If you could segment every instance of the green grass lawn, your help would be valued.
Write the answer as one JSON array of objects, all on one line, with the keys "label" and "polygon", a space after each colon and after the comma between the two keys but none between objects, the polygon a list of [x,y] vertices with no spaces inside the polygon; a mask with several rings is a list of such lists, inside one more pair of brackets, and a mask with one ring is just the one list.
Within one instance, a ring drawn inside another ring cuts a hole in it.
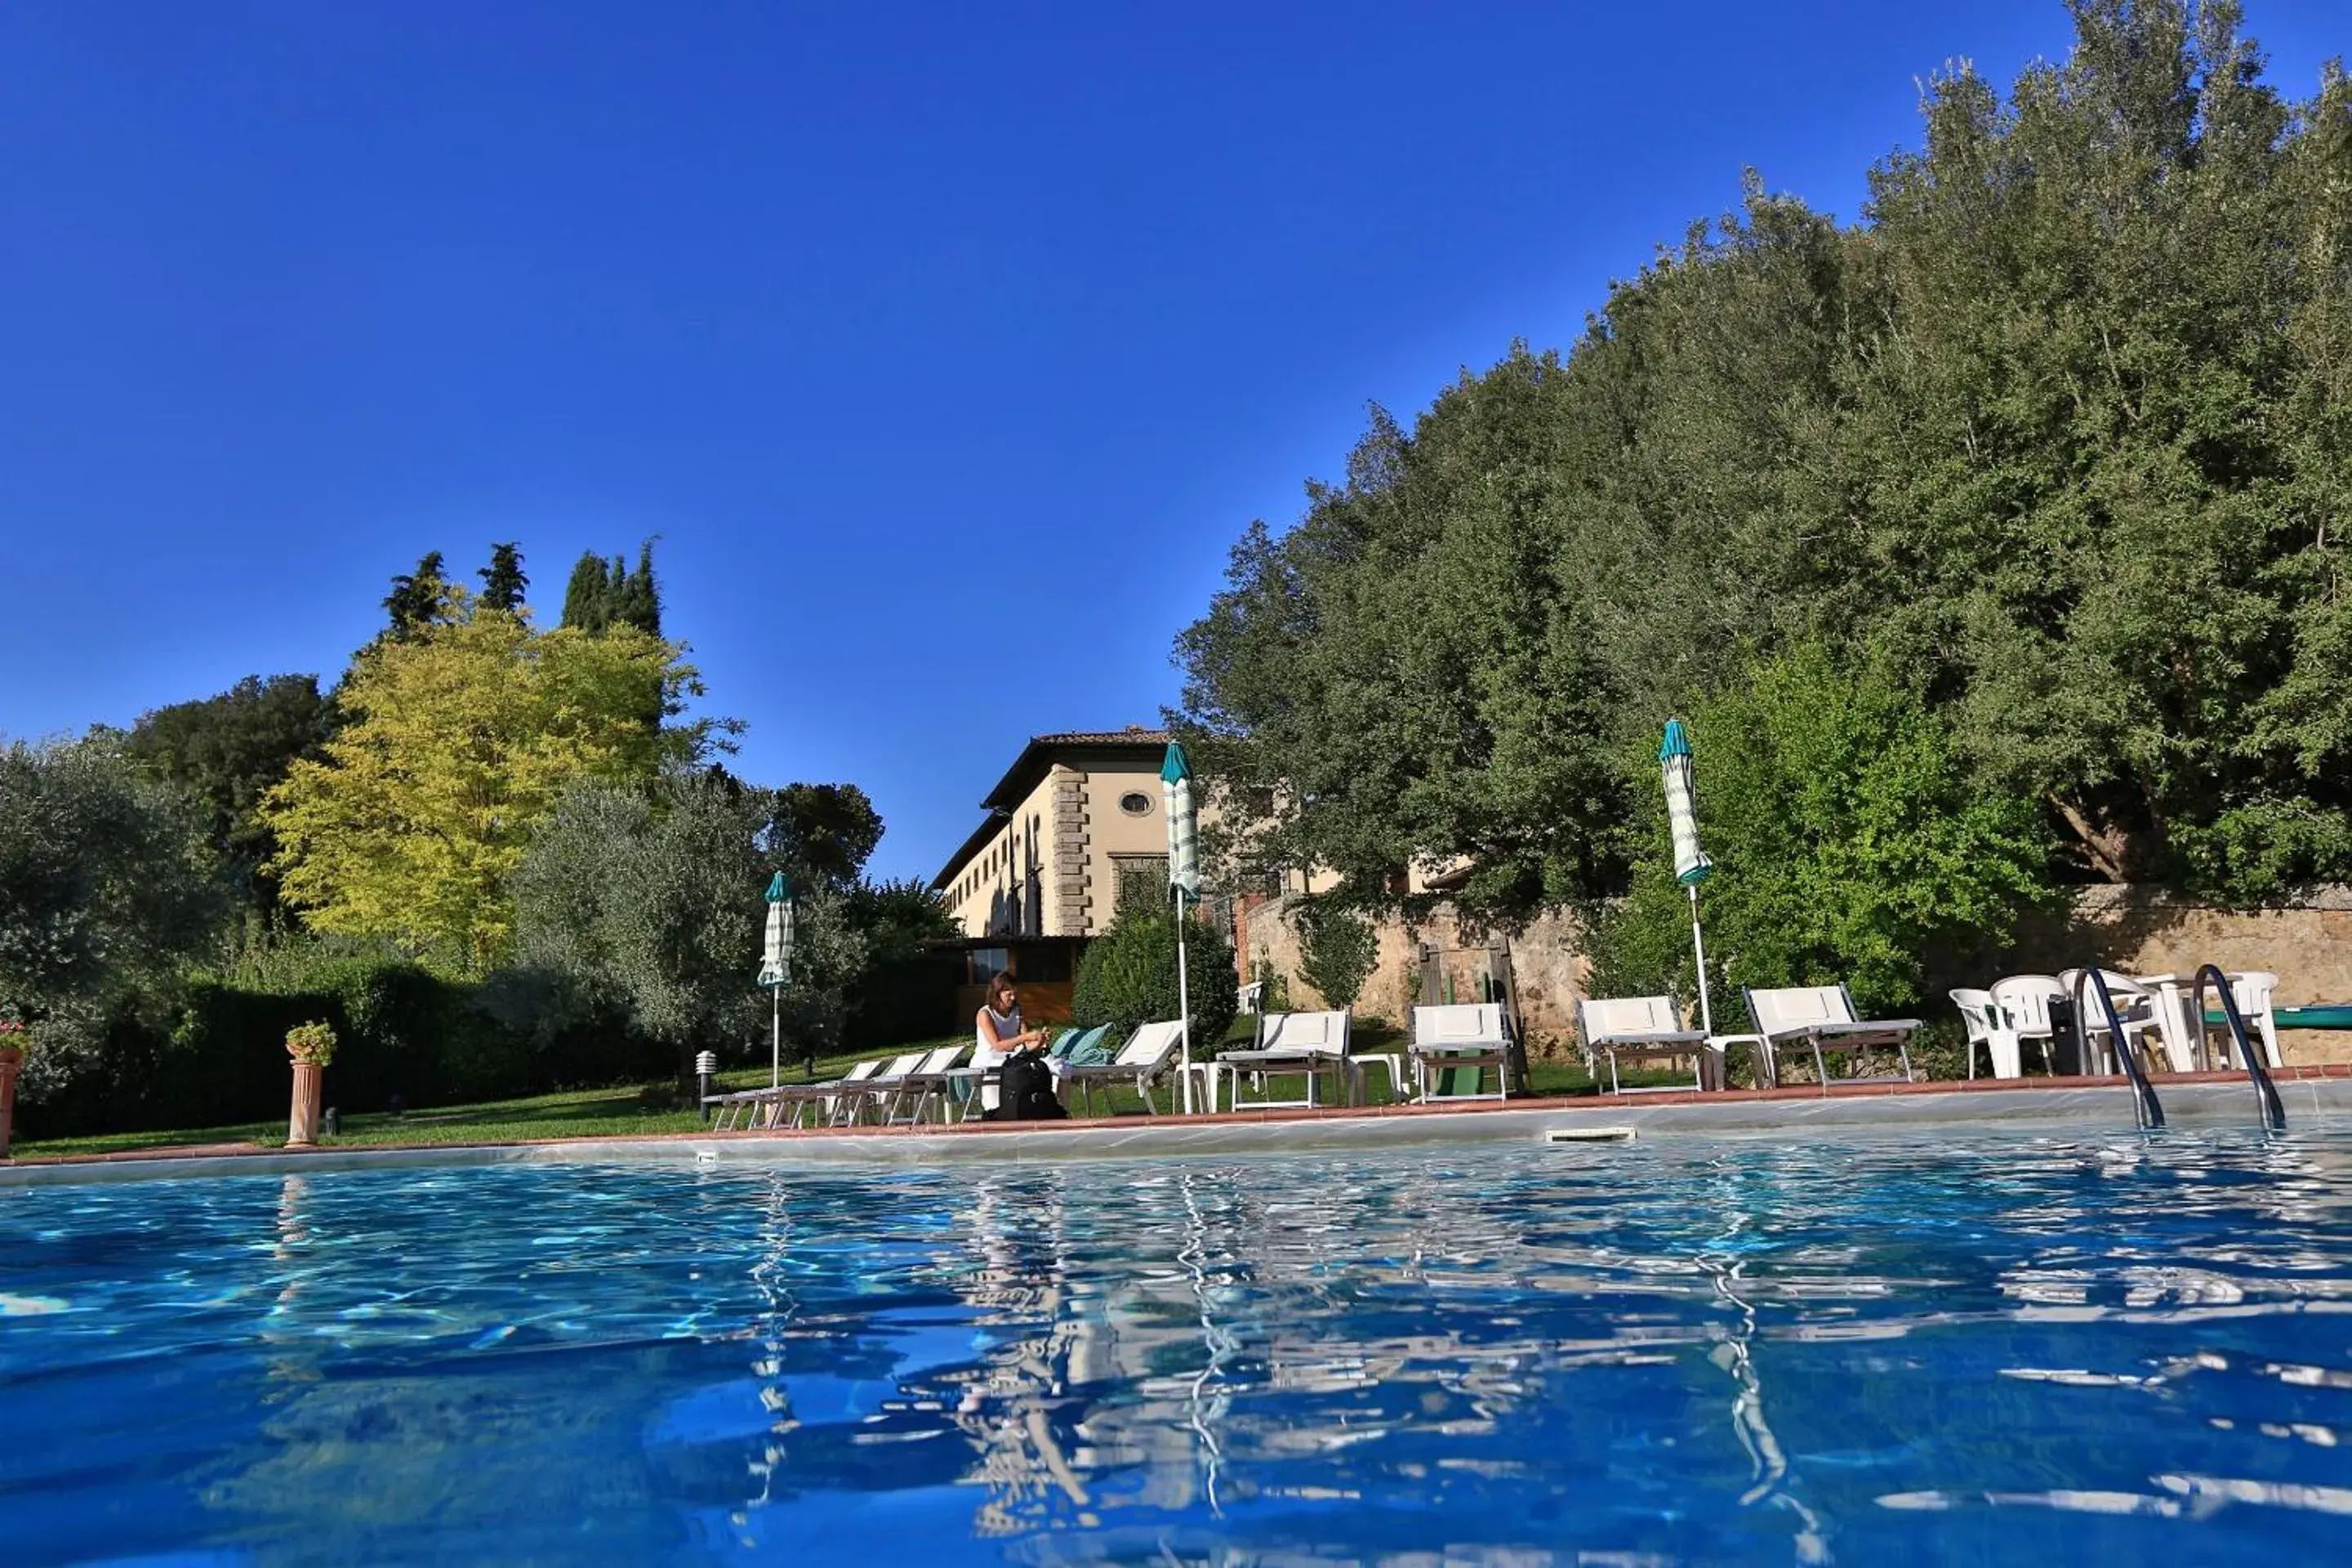
[{"label": "green grass lawn", "polygon": [[[667,1082],[573,1090],[457,1107],[341,1115],[339,1134],[320,1141],[332,1147],[498,1142],[688,1132],[704,1125],[697,1109],[677,1104],[673,1086]],[[77,1155],[210,1144],[282,1144],[287,1122],[278,1119],[210,1128],[154,1131],[18,1142],[13,1152],[21,1157]],[[1592,1080],[1579,1063],[1538,1060],[1531,1067],[1532,1090],[1539,1097],[1595,1093]],[[821,1058],[811,1075],[798,1061],[785,1064],[785,1082],[833,1079],[870,1051]],[[1367,1053],[1402,1050],[1402,1033],[1367,1021],[1357,1026],[1354,1047]],[[1131,1089],[1114,1089],[1094,1096],[1097,1116],[1139,1115],[1144,1105]],[[770,1072],[764,1066],[730,1068],[713,1081],[719,1089],[736,1090],[765,1086]],[[1631,1084],[1676,1082],[1677,1074],[1627,1075]],[[1249,1026],[1242,1019],[1227,1041],[1246,1044]],[[1369,1090],[1376,1100],[1386,1096],[1386,1083],[1375,1077]],[[1169,1106],[1165,1092],[1154,1091],[1163,1112]],[[901,1052],[923,1048],[920,1042],[901,1047]]]}]

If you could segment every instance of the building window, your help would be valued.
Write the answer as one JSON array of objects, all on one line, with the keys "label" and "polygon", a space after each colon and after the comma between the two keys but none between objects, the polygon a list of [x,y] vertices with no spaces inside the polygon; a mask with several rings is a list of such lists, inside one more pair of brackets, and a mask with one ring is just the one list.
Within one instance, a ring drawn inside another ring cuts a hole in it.
[{"label": "building window", "polygon": [[1114,916],[1128,909],[1162,908],[1169,900],[1168,858],[1163,854],[1111,855],[1115,890]]},{"label": "building window", "polygon": [[1139,816],[1149,815],[1152,804],[1149,795],[1141,792],[1129,792],[1120,796],[1118,803],[1120,810],[1129,816]]},{"label": "building window", "polygon": [[966,984],[984,985],[997,974],[1005,972],[1010,966],[1009,953],[1005,948],[974,948],[966,951]]}]

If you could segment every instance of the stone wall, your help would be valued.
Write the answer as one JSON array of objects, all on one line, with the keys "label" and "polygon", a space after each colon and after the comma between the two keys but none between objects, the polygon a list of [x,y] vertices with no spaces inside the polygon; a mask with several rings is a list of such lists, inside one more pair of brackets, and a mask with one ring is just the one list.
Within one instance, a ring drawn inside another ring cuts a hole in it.
[{"label": "stone wall", "polygon": [[[2201,963],[2213,963],[2227,972],[2259,970],[2279,974],[2275,1001],[2282,1005],[2352,1002],[2352,889],[2329,889],[2291,906],[2243,910],[2224,910],[2158,889],[2111,885],[2084,889],[2066,915],[2031,922],[2001,973],[2049,973],[2086,964],[2095,955],[2103,967],[2135,975],[2174,973],[2187,979]],[[2280,1034],[2281,1051],[2291,1065],[2352,1061],[2352,1032],[2290,1030]]]},{"label": "stone wall", "polygon": [[[1581,993],[1587,968],[1573,920],[1563,912],[1545,914],[1521,931],[1507,936],[1464,923],[1448,906],[1442,906],[1423,921],[1411,924],[1392,915],[1376,921],[1377,954],[1374,968],[1354,1011],[1403,1026],[1423,993],[1423,947],[1433,949],[1442,984],[1451,979],[1455,1000],[1477,1000],[1481,975],[1507,966],[1517,991],[1522,1029],[1532,1055],[1573,1054],[1572,1003]],[[1290,1007],[1307,1011],[1326,1003],[1302,977],[1298,936],[1290,916],[1303,900],[1293,895],[1248,908],[1244,918],[1240,959],[1246,979],[1262,962],[1285,977]]]},{"label": "stone wall", "polygon": [[[2154,889],[2101,887],[2084,889],[2066,914],[2030,922],[2015,950],[1983,977],[1982,984],[2007,973],[2053,973],[2096,959],[2105,967],[2137,975],[2170,973],[2186,977],[2208,961],[2228,971],[2265,970],[2279,973],[2278,1004],[2352,1003],[2352,889],[2332,889],[2288,908],[2228,910]],[[1434,948],[1459,1000],[1476,999],[1489,941],[1506,950],[1530,1052],[1546,1058],[1574,1055],[1572,1003],[1582,994],[1589,969],[1574,920],[1563,912],[1549,913],[1506,939],[1465,925],[1444,906],[1415,926],[1391,916],[1378,921],[1378,963],[1355,1011],[1403,1026],[1422,991],[1423,944]],[[1301,900],[1292,895],[1247,910],[1240,956],[1246,976],[1262,961],[1286,977],[1292,1007],[1310,1010],[1324,1002],[1300,977],[1299,943],[1289,915]],[[2289,1063],[2352,1062],[2352,1033],[2291,1030],[2280,1036]],[[1923,1002],[1923,1016],[1949,1012],[1941,996]]]}]

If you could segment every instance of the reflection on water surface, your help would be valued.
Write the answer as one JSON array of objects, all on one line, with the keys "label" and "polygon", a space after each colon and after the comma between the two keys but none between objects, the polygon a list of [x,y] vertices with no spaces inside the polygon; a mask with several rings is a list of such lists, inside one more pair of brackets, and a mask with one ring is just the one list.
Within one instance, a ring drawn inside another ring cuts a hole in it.
[{"label": "reflection on water surface", "polygon": [[2197,1562],[2334,1560],[2352,1489],[2352,1148],[2324,1137],[2096,1134],[1956,1142],[1942,1132],[1811,1146],[1697,1142],[897,1173],[577,1166],[349,1173],[0,1192],[0,1302],[45,1302],[0,1326],[0,1519],[20,1563],[211,1551],[226,1561],[507,1561],[1966,1563],[2104,1550]]}]

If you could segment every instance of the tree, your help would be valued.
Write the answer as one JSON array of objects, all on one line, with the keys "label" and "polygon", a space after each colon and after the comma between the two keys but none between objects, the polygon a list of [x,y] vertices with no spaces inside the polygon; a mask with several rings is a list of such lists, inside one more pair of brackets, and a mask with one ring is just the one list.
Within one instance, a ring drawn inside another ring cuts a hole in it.
[{"label": "tree", "polygon": [[[1165,907],[1126,911],[1087,946],[1073,992],[1073,1016],[1082,1027],[1111,1023],[1124,1035],[1148,1022],[1175,1019],[1181,1015],[1174,916]],[[1220,926],[1189,917],[1182,923],[1189,995],[1192,1011],[1192,1044],[1196,1056],[1213,1055],[1238,1010],[1238,985],[1233,946]]]},{"label": "tree", "polygon": [[2293,106],[2266,86],[2233,4],[2079,0],[2071,58],[2026,70],[2006,97],[1963,68],[1937,80],[1925,100],[1925,142],[1874,168],[1865,223],[1845,229],[1752,180],[1740,211],[1703,226],[1622,284],[1566,356],[1523,349],[1444,389],[1409,427],[1377,408],[1339,484],[1311,486],[1296,527],[1244,531],[1224,589],[1181,638],[1181,730],[1219,793],[1221,863],[1319,866],[1360,906],[1396,902],[1394,872],[1417,862],[1454,872],[1464,912],[1507,924],[1541,907],[1614,897],[1643,847],[1620,830],[1649,792],[1614,763],[1675,711],[1744,684],[1743,661],[1817,639],[1910,677],[1980,788],[2029,801],[2073,878],[2160,880],[2243,901],[2352,875],[2352,730],[2340,698],[2352,661],[2341,524],[2352,490],[2352,84],[2332,70],[2314,100]]},{"label": "tree", "polygon": [[1377,960],[1377,935],[1371,924],[1359,912],[1327,899],[1316,899],[1300,905],[1292,918],[1300,939],[1300,976],[1334,1008],[1352,1008],[1371,974]]},{"label": "tree", "polygon": [[395,637],[410,637],[445,616],[451,607],[451,587],[443,577],[444,561],[441,552],[434,551],[421,557],[414,572],[394,577],[392,590],[382,604],[389,615],[391,634]]},{"label": "tree", "polygon": [[634,574],[623,572],[616,558],[612,590],[613,619],[655,637],[661,636],[661,604],[651,557],[652,541],[642,543],[637,566]]},{"label": "tree", "polygon": [[604,559],[593,552],[583,552],[568,580],[561,625],[593,635],[602,633],[613,620]]},{"label": "tree", "polygon": [[[1999,949],[2022,913],[2051,898],[2051,844],[2028,797],[1990,789],[1971,777],[1948,725],[1912,691],[1882,671],[1842,672],[1821,644],[1804,643],[1752,668],[1748,683],[1696,709],[1689,723],[1702,837],[1717,868],[1704,889],[1711,990],[1727,999],[1738,987],[1849,983],[1860,1005],[1882,1015],[1918,1005],[1929,972]],[[1647,779],[1659,804],[1641,825],[1648,843],[1626,900],[1598,911],[1593,936],[1596,994],[1695,994],[1685,895],[1674,878],[1653,749],[1628,767]]]},{"label": "tree", "polygon": [[[766,911],[759,895],[774,867],[759,847],[771,805],[768,792],[745,789],[720,774],[673,773],[646,789],[590,780],[568,790],[530,847],[515,884],[521,963],[564,975],[590,995],[618,999],[643,1032],[676,1049],[681,1083],[691,1082],[693,1057],[702,1049],[722,1050],[765,1028],[768,1008],[754,984]],[[797,896],[792,983],[782,998],[796,1045],[807,1051],[837,1044],[848,1007],[848,994],[867,956],[867,939],[854,927],[845,894],[822,885]]]},{"label": "tree", "polygon": [[125,756],[155,777],[181,790],[206,808],[205,837],[228,874],[243,885],[245,905],[262,927],[275,925],[280,915],[277,878],[268,868],[278,847],[262,811],[263,800],[298,758],[317,757],[337,724],[333,705],[320,695],[314,675],[246,677],[226,693],[152,710],[142,717],[121,743]]},{"label": "tree", "polygon": [[652,540],[642,543],[637,566],[633,573],[620,555],[607,561],[593,552],[583,554],[574,567],[567,587],[562,625],[597,635],[615,625],[630,626],[654,637],[661,635],[661,601],[652,561]]},{"label": "tree", "polygon": [[524,571],[519,544],[512,542],[493,543],[490,563],[478,572],[485,585],[477,604],[478,608],[513,613],[522,607],[529,580]]},{"label": "tree", "polygon": [[183,795],[131,763],[116,738],[102,735],[80,742],[37,746],[14,742],[0,752],[0,1016],[34,1023],[43,1041],[26,1069],[27,1099],[41,1100],[96,1061],[107,1019],[137,989],[168,984],[181,963],[215,942],[228,898],[203,835],[202,811]]},{"label": "tree", "polygon": [[317,760],[298,760],[268,798],[265,815],[281,847],[275,863],[286,896],[316,931],[386,939],[477,973],[499,961],[512,937],[507,884],[564,786],[581,779],[647,780],[665,766],[698,762],[715,742],[711,721],[666,727],[647,716],[645,692],[655,689],[667,705],[701,688],[678,647],[623,627],[595,637],[568,628],[538,633],[522,616],[477,614],[458,589],[452,617],[361,652],[340,693],[348,721]]},{"label": "tree", "polygon": [[855,784],[794,783],[772,793],[773,816],[766,829],[770,852],[803,884],[815,882],[844,891],[855,886],[882,836],[884,822],[865,792]]}]

